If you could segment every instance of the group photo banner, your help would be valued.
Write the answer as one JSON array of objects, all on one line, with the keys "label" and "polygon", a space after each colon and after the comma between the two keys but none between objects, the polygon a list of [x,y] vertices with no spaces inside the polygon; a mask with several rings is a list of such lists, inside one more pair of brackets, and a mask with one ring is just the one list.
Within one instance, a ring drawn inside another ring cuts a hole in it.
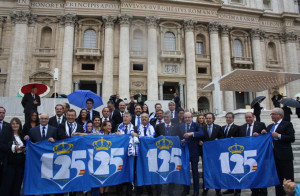
[{"label": "group photo banner", "polygon": [[187,144],[181,145],[179,137],[165,136],[167,137],[161,136],[157,138],[152,138],[144,137],[140,138],[139,150],[137,159],[136,172],[136,180],[135,184],[139,186],[155,184],[161,184],[174,183],[179,184],[190,185],[191,181],[190,174],[189,153]]},{"label": "group photo banner", "polygon": [[274,159],[273,150],[273,138],[271,133],[255,136],[230,138],[205,142],[203,145],[203,168],[205,183],[205,188],[222,189],[238,189],[259,188],[263,188],[278,185],[279,182]]},{"label": "group photo banner", "polygon": [[33,143],[27,140],[26,153],[25,172],[24,176],[23,191],[23,195],[34,195],[60,193],[82,191],[87,191],[94,187],[102,187],[115,185],[127,182],[133,182],[134,166],[133,168],[134,156],[127,156],[130,137],[129,135],[89,135],[87,136],[77,136],[52,143],[46,140],[37,143]]}]

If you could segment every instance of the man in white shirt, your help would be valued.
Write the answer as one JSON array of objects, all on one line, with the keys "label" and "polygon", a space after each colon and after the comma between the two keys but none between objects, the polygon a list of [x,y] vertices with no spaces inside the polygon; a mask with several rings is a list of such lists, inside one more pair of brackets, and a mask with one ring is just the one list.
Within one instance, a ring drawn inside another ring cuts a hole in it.
[{"label": "man in white shirt", "polygon": [[55,109],[56,115],[50,118],[49,122],[49,126],[50,125],[54,127],[59,128],[57,127],[61,124],[64,124],[66,120],[66,117],[63,115],[64,111],[63,105],[59,104],[58,103],[55,107]]}]

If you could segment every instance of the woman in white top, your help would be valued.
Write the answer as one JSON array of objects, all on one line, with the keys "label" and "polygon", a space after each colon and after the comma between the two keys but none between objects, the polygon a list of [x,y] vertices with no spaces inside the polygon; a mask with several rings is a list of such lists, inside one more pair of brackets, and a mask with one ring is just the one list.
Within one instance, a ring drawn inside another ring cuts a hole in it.
[{"label": "woman in white top", "polygon": [[3,165],[2,182],[0,190],[2,196],[19,196],[23,179],[24,174],[25,156],[25,142],[23,139],[24,137],[22,133],[22,124],[19,118],[13,118],[10,122],[10,129],[6,130],[2,130],[0,134],[0,141],[1,161],[5,160]]}]

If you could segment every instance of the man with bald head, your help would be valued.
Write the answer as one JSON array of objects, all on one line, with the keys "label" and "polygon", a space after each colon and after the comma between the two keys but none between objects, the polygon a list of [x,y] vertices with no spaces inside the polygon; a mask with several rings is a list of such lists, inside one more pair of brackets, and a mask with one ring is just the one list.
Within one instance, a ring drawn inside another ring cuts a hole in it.
[{"label": "man with bald head", "polygon": [[[40,116],[40,125],[37,126],[30,129],[29,134],[29,139],[34,143],[47,139],[51,142],[54,142],[57,138],[57,128],[54,127],[48,124],[49,122],[49,115],[45,113],[42,113]],[[25,137],[27,140],[26,136]]]}]

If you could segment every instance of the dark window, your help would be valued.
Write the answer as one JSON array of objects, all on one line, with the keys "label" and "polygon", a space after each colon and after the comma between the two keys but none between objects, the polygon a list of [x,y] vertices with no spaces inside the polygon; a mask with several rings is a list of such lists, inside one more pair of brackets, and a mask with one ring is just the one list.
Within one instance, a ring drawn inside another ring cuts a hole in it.
[{"label": "dark window", "polygon": [[199,67],[198,68],[198,74],[207,74],[207,68]]},{"label": "dark window", "polygon": [[95,70],[95,64],[82,64],[82,70]]},{"label": "dark window", "polygon": [[133,64],[133,70],[136,71],[143,71],[143,64]]},{"label": "dark window", "polygon": [[298,0],[299,14],[300,12],[300,0]]}]

